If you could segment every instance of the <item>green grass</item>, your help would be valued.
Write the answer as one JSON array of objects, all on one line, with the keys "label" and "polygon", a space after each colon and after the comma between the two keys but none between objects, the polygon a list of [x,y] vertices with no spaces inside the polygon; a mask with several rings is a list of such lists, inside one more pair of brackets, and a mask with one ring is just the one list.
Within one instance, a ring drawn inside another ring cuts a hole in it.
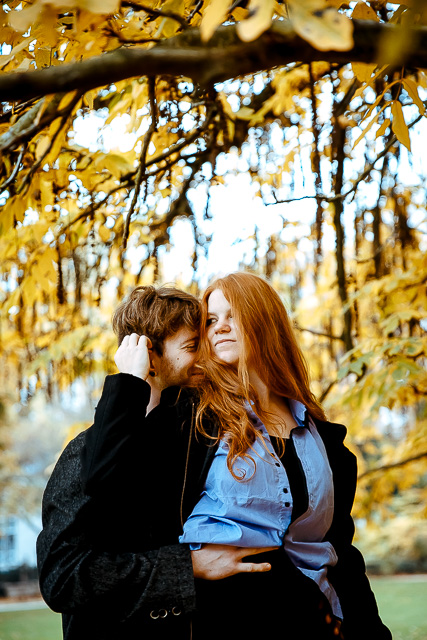
[{"label": "green grass", "polygon": [[[381,616],[385,624],[392,630],[393,640],[427,640],[427,576],[422,580],[383,578],[371,578],[371,584],[376,596]],[[0,613],[0,640],[62,640],[60,615],[47,610],[41,610]]]},{"label": "green grass", "polygon": [[391,579],[387,578],[381,578],[371,579],[371,585],[376,597],[383,622],[392,630],[393,640],[427,640],[427,575],[421,581],[402,578]]},{"label": "green grass", "polygon": [[8,612],[0,613],[0,640],[62,640],[61,616],[47,609],[30,611]]}]

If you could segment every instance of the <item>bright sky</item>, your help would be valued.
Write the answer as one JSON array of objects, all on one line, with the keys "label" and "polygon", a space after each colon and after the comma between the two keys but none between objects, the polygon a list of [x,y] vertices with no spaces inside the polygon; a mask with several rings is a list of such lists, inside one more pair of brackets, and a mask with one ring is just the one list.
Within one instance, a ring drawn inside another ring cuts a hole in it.
[{"label": "bright sky", "polygon": [[[290,222],[299,222],[298,227],[290,225],[282,232],[281,239],[285,242],[300,238],[299,249],[305,253],[311,251],[311,245],[307,237],[310,232],[310,224],[314,217],[315,203],[312,198],[287,204],[266,206],[255,192],[248,173],[232,174],[242,161],[236,153],[231,152],[225,157],[218,157],[217,172],[224,176],[225,184],[211,187],[210,211],[212,215],[212,220],[203,220],[203,214],[206,202],[206,186],[202,184],[188,192],[191,200],[200,232],[212,236],[207,256],[200,254],[198,262],[198,275],[201,287],[205,287],[211,276],[236,270],[241,262],[251,261],[254,244],[254,232],[256,227],[261,254],[265,251],[269,235],[282,231],[284,218]],[[127,115],[115,118],[111,124],[102,130],[102,139],[99,130],[105,119],[96,113],[77,120],[75,127],[74,143],[94,149],[102,147],[105,152],[116,150],[127,152],[144,133],[143,127],[135,134],[126,133]],[[163,282],[173,282],[177,277],[189,283],[193,275],[189,260],[194,248],[193,232],[189,220],[176,220],[171,231],[172,248],[167,251],[162,248]],[[406,151],[402,149],[399,161],[399,174],[406,185],[418,185],[423,171],[422,162],[425,143],[425,122],[423,121],[410,132],[413,152],[410,163]],[[298,162],[293,166],[294,194],[297,198],[314,192],[309,154],[305,159],[302,151],[305,177]],[[368,209],[378,197],[377,183],[365,183],[361,189]],[[345,208],[344,219],[348,238],[353,232],[354,206],[348,201]],[[324,241],[326,248],[333,248],[335,240],[332,229],[324,224]],[[363,142],[360,147],[362,165],[355,161],[352,168],[355,178],[363,168]],[[408,107],[405,111],[409,123],[418,115],[417,109]],[[140,252],[129,250],[128,255],[135,258],[135,272]],[[300,136],[299,142],[308,146],[311,141],[311,132],[307,132],[307,141]],[[420,223],[422,214],[418,214],[412,222],[416,225]],[[352,131],[357,137],[361,131],[357,128]],[[328,105],[323,104],[324,109],[328,110]],[[146,120],[143,125],[149,127]]]}]

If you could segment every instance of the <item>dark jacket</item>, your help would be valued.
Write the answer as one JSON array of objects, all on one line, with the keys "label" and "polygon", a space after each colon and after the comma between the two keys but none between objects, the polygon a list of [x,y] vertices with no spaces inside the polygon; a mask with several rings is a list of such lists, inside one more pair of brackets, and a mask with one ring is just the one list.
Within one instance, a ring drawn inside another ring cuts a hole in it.
[{"label": "dark jacket", "polygon": [[[47,485],[43,502],[43,527],[37,545],[41,592],[51,609],[63,613],[64,639],[69,640],[127,640],[155,638],[189,638],[191,614],[196,608],[196,594],[189,549],[176,543],[182,526],[198,499],[215,449],[209,441],[194,433],[194,399],[190,393],[171,388],[163,392],[159,406],[145,416],[150,390],[146,383],[125,373],[107,377],[92,427],[71,442],[61,456]],[[325,444],[334,478],[335,494],[335,515],[328,536],[340,559],[329,575],[340,599],[345,619],[346,639],[352,640],[363,636],[365,640],[384,640],[392,637],[379,618],[374,596],[367,580],[362,556],[351,544],[354,528],[350,514],[356,486],[356,459],[343,444],[345,427],[317,421],[318,430]]]}]

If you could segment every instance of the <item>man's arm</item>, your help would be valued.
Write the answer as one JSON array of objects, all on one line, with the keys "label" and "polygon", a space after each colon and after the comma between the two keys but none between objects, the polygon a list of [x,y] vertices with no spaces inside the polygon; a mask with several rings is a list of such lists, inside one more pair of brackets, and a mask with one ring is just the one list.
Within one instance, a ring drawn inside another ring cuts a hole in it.
[{"label": "man's arm", "polygon": [[136,615],[148,617],[151,611],[161,609],[189,612],[195,608],[195,598],[191,554],[185,545],[173,545],[140,553],[128,552],[114,553],[94,548],[88,539],[86,530],[87,510],[91,508],[91,498],[83,494],[80,477],[80,456],[84,433],[69,444],[61,456],[47,485],[43,500],[43,529],[37,540],[38,565],[41,591],[46,602],[53,610],[64,613],[73,613],[84,610],[103,611],[111,602],[115,620],[125,621]]},{"label": "man's arm", "polygon": [[[147,408],[150,398],[150,387],[148,383],[139,378],[128,373],[121,373],[106,377],[102,394],[95,413],[94,424],[84,433],[84,444],[81,451],[82,463],[80,471],[83,484],[84,493],[90,496],[107,493],[115,483],[128,459],[134,445],[136,431],[143,429]],[[150,452],[150,431],[147,430],[145,451]],[[145,452],[140,450],[141,459]],[[141,463],[141,470],[145,466]]]}]

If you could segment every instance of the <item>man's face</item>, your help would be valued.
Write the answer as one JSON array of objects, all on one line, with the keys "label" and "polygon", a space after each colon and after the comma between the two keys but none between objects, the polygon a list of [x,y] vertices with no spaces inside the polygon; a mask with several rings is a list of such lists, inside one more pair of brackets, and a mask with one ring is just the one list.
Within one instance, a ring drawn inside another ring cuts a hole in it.
[{"label": "man's face", "polygon": [[172,386],[186,386],[196,384],[196,380],[199,375],[197,368],[195,364],[199,337],[198,333],[187,328],[183,327],[175,334],[164,341],[163,346],[163,356],[158,358],[157,371],[158,381],[163,389]]}]

